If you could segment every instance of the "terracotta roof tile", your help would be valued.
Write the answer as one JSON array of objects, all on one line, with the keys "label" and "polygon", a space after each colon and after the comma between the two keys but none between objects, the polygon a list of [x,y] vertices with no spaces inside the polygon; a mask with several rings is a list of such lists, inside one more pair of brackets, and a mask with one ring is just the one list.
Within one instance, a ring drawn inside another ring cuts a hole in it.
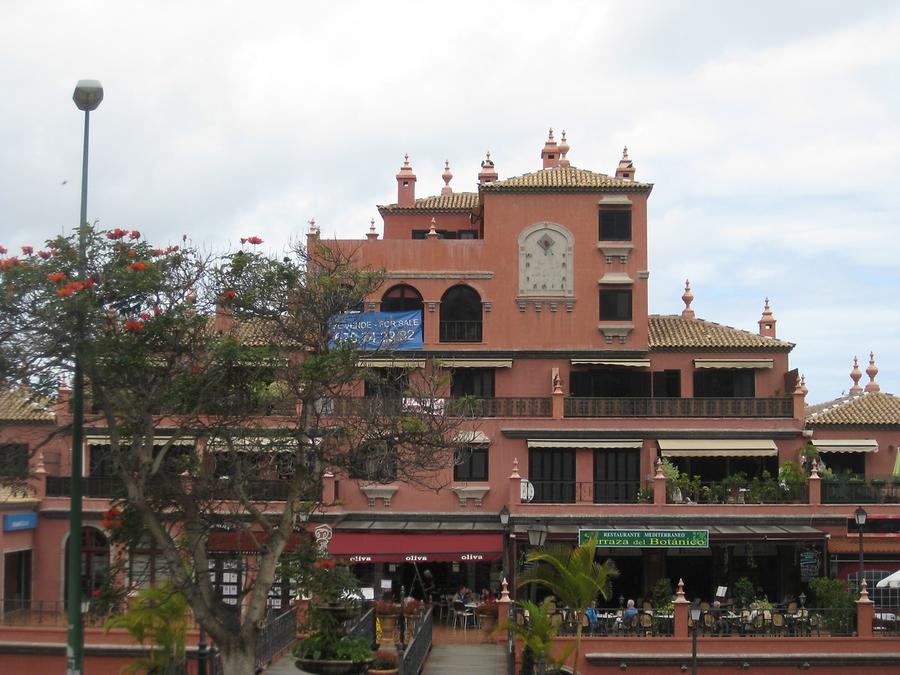
[{"label": "terracotta roof tile", "polygon": [[716,350],[729,349],[779,351],[785,351],[794,348],[792,343],[700,319],[689,319],[676,315],[649,315],[649,341],[651,350],[688,349]]},{"label": "terracotta roof tile", "polygon": [[0,421],[5,422],[52,422],[56,419],[54,414],[47,404],[30,400],[24,394],[17,390],[0,392]]},{"label": "terracotta roof tile", "polygon": [[482,192],[518,191],[541,192],[549,191],[580,192],[650,192],[654,184],[616,178],[604,174],[571,167],[554,167],[490,183],[480,186]]},{"label": "terracotta roof tile", "polygon": [[816,427],[823,426],[900,426],[900,397],[880,392],[870,392],[851,396],[844,396],[834,400],[808,407],[806,417],[808,426]]},{"label": "terracotta roof tile", "polygon": [[408,213],[417,212],[440,213],[465,213],[479,206],[479,194],[472,192],[455,192],[448,195],[438,195],[426,197],[415,200],[414,205],[410,207],[402,207],[397,204],[381,205],[377,207],[380,213]]}]

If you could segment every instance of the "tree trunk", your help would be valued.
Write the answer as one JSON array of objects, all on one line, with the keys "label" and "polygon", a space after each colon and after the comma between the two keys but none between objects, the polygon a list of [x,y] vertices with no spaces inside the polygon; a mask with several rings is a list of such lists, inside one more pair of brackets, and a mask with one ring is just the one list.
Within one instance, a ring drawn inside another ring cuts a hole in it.
[{"label": "tree trunk", "polygon": [[227,651],[223,650],[221,653],[221,657],[224,675],[255,675],[255,653],[251,646],[241,645],[233,648]]}]

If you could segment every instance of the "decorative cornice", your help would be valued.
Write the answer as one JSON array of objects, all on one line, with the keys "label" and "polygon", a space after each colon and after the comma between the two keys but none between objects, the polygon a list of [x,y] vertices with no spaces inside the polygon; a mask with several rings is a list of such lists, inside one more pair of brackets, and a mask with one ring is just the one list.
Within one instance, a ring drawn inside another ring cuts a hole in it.
[{"label": "decorative cornice", "polygon": [[490,271],[468,271],[464,270],[454,271],[395,271],[386,272],[386,278],[391,279],[493,279],[494,273]]}]

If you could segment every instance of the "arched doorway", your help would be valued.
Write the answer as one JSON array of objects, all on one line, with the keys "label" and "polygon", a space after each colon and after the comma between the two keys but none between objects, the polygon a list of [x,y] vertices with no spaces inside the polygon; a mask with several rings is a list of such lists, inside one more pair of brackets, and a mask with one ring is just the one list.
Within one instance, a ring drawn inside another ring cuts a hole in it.
[{"label": "arched doorway", "polygon": [[[108,538],[97,528],[87,526],[82,528],[81,535],[81,576],[80,580],[83,598],[90,598],[103,584],[106,579],[110,558],[110,547]],[[66,548],[64,576],[65,580],[65,601],[68,602],[68,571],[70,542],[66,541]]]}]

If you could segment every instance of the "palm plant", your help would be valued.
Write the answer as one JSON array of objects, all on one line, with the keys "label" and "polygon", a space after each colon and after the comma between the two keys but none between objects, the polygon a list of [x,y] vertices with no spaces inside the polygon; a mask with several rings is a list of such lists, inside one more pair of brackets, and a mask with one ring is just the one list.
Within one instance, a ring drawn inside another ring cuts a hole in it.
[{"label": "palm plant", "polygon": [[498,627],[495,632],[508,629],[514,636],[523,642],[523,663],[526,659],[526,654],[530,656],[537,669],[538,675],[544,675],[547,667],[558,670],[568,657],[572,650],[572,645],[568,646],[561,654],[555,657],[551,654],[554,639],[558,631],[558,626],[552,622],[550,605],[552,600],[548,597],[541,605],[525,600],[516,603],[527,613],[528,621],[520,623],[516,621],[511,621],[508,626]]},{"label": "palm plant", "polygon": [[577,670],[582,634],[582,624],[580,618],[599,594],[606,601],[612,596],[612,579],[618,576],[618,571],[611,559],[599,564],[595,561],[596,541],[592,540],[573,548],[561,546],[552,546],[529,552],[526,560],[538,565],[522,574],[518,583],[520,587],[529,583],[537,583],[547,588],[562,605],[576,612],[576,635],[573,666],[573,673]]}]

